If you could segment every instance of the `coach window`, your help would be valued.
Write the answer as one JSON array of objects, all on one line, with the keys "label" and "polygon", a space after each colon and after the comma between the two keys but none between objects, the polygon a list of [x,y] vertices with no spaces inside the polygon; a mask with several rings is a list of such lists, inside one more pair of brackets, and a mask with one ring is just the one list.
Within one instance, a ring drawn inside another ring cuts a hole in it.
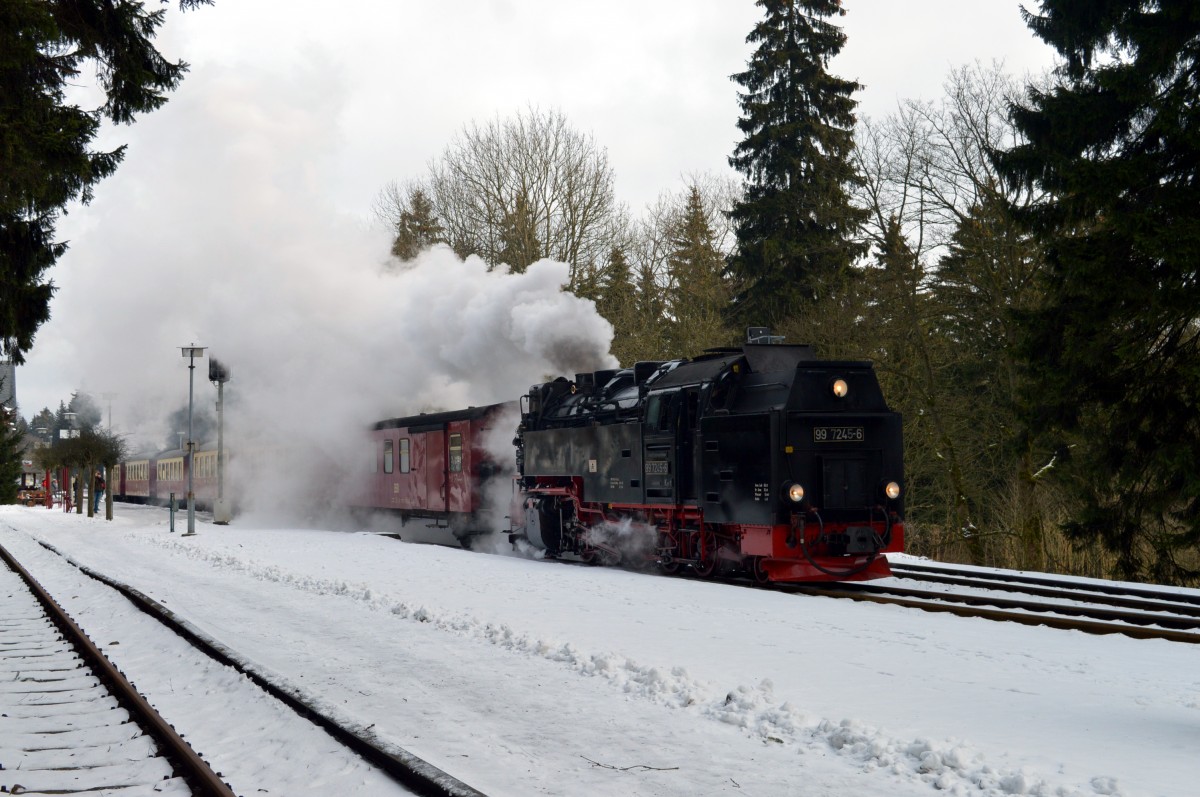
[{"label": "coach window", "polygon": [[462,471],[462,438],[461,434],[451,434],[449,438],[449,470],[456,473]]},{"label": "coach window", "polygon": [[394,472],[394,458],[393,441],[389,439],[384,441],[384,472],[389,474]]},{"label": "coach window", "polygon": [[400,440],[399,461],[401,474],[410,472],[410,442],[409,438],[404,438]]}]

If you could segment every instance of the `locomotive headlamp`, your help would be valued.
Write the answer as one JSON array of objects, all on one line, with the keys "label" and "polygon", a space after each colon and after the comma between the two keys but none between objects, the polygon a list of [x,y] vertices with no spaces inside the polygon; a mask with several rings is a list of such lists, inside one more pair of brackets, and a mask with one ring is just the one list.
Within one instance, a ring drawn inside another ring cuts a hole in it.
[{"label": "locomotive headlamp", "polygon": [[848,393],[848,384],[844,379],[838,378],[833,381],[831,388],[834,396],[840,399],[845,397]]},{"label": "locomotive headlamp", "polygon": [[788,485],[785,491],[785,494],[788,499],[794,503],[799,503],[803,501],[805,493],[803,486],[797,483],[793,483]]},{"label": "locomotive headlamp", "polygon": [[897,482],[891,481],[885,487],[885,493],[888,498],[894,500],[900,496],[901,492],[901,487]]}]

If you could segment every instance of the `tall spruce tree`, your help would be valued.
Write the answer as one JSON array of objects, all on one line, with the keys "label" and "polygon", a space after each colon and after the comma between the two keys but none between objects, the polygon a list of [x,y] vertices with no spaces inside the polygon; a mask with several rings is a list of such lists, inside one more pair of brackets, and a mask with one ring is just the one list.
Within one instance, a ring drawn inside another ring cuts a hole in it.
[{"label": "tall spruce tree", "polygon": [[[32,346],[37,329],[50,318],[49,303],[55,289],[44,274],[66,250],[66,244],[55,240],[56,221],[73,200],[90,201],[94,185],[114,171],[124,155],[124,146],[104,153],[90,148],[103,119],[129,124],[137,114],[155,109],[166,101],[165,93],[178,85],[188,65],[165,60],[151,42],[166,13],[162,9],[148,13],[142,3],[75,0],[68,2],[5,1],[0,3],[0,352],[20,364]],[[106,103],[90,112],[68,102],[64,89],[77,80],[85,64],[95,64]],[[208,0],[179,0],[182,9],[212,2]]]},{"label": "tall spruce tree", "polygon": [[730,344],[732,336],[721,318],[732,296],[724,275],[725,259],[717,247],[714,233],[708,221],[699,187],[694,185],[688,193],[687,202],[673,232],[671,252],[667,260],[671,279],[670,310],[673,317],[672,356],[692,356],[706,348]]},{"label": "tall spruce tree", "polygon": [[[530,265],[541,257],[541,245],[537,236],[537,223],[532,212],[532,207],[526,196],[518,195],[512,210],[505,213],[501,221],[499,233],[500,246],[497,256],[499,262],[507,265],[512,273],[523,273]],[[595,286],[588,286],[594,291]]]},{"label": "tall spruce tree", "polygon": [[9,504],[16,503],[19,481],[22,471],[22,461],[23,455],[22,440],[24,432],[24,425],[14,410],[0,406],[0,504]]},{"label": "tall spruce tree", "polygon": [[1050,198],[1019,214],[1043,240],[1047,265],[1044,306],[1022,316],[1022,347],[1035,384],[1026,409],[1032,423],[1061,431],[1069,458],[1065,470],[1083,508],[1066,530],[1079,538],[1100,539],[1118,556],[1120,576],[1177,580],[1200,577],[1196,548],[1200,542],[1200,335],[1200,83],[1200,8],[1193,0],[1136,3],[1129,0],[1041,0],[1039,14],[1026,14],[1028,25],[1064,57],[1051,89],[1028,91],[1027,100],[1013,109],[1013,120],[1029,142],[996,156],[1001,169],[1014,184],[1043,186]]},{"label": "tall spruce tree", "polygon": [[408,192],[404,208],[400,210],[395,222],[395,236],[392,247],[391,253],[401,261],[413,260],[421,251],[439,243],[444,243],[444,233],[443,228],[437,217],[432,201],[426,192],[420,187],[413,187]]},{"label": "tall spruce tree", "polygon": [[[633,280],[632,270],[625,252],[617,245],[610,250],[608,261],[603,273],[598,297],[595,302],[597,311],[614,326],[614,337],[610,352],[624,365],[630,365],[639,359],[648,359],[651,348],[647,343],[645,332],[648,328],[657,329],[658,324],[648,324],[638,313],[636,289]],[[659,342],[656,334],[654,341]]]},{"label": "tall spruce tree", "polygon": [[828,61],[840,51],[847,37],[827,19],[844,14],[839,0],[758,0],[766,15],[746,39],[757,46],[745,71],[732,76],[746,90],[738,95],[743,114],[737,123],[744,136],[729,161],[745,178],[745,195],[732,211],[738,245],[730,261],[730,273],[741,289],[730,314],[741,323],[776,324],[823,294],[823,287],[848,271],[853,261],[866,251],[855,239],[867,212],[851,206],[848,187],[859,180],[851,162],[855,122],[853,94],[861,85],[828,74]]}]

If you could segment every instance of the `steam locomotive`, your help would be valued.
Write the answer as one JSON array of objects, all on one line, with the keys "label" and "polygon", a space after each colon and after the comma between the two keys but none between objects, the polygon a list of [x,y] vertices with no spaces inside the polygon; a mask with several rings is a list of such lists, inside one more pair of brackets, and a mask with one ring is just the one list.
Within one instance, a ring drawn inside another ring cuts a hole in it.
[{"label": "steam locomotive", "polygon": [[861,580],[889,575],[885,553],[903,551],[903,478],[901,417],[887,407],[870,362],[818,360],[809,346],[784,344],[763,328],[750,328],[745,346],[711,351],[693,359],[638,363],[631,369],[592,372],[533,386],[520,400],[521,421],[514,441],[523,517],[509,535],[515,545],[525,541],[552,556],[568,554],[603,563],[650,561],[669,574],[685,568],[698,577],[738,573],[762,582]]},{"label": "steam locomotive", "polygon": [[402,539],[475,546],[481,537],[502,531],[514,547],[539,549],[546,555],[606,564],[655,565],[667,574],[683,571],[704,578],[722,574],[747,576],[759,582],[862,580],[890,574],[884,554],[904,550],[901,417],[888,409],[870,362],[818,360],[809,346],[784,344],[761,328],[752,328],[743,347],[710,351],[693,359],[638,363],[631,368],[597,371],[532,386],[519,401],[380,421],[370,431],[374,468],[359,499],[359,508],[400,517]]}]

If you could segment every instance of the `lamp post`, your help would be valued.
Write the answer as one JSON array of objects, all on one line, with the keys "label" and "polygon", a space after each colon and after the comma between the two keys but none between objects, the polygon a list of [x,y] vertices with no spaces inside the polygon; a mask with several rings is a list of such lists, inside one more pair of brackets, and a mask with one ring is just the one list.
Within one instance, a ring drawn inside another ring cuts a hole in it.
[{"label": "lamp post", "polygon": [[187,531],[183,536],[195,536],[195,505],[193,485],[194,460],[193,421],[193,394],[194,372],[194,359],[204,356],[205,347],[197,347],[193,346],[181,347],[182,356],[189,359],[189,397],[188,420],[188,453],[186,462],[188,474],[188,490],[187,494],[188,512],[188,526]]},{"label": "lamp post", "polygon": [[61,439],[78,438],[80,435],[80,431],[77,427],[77,414],[69,411],[63,414],[63,419],[69,426],[59,429],[59,434]]},{"label": "lamp post", "polygon": [[[72,474],[75,466],[65,466],[62,471],[62,489],[69,494],[73,492],[70,498],[76,502],[76,514],[82,514],[83,498],[82,483],[83,479],[82,472],[75,480],[75,489],[71,491],[72,483]],[[77,427],[77,414],[69,411],[63,414],[63,419],[68,428],[59,428],[60,439],[70,439],[80,437],[80,431]]]},{"label": "lamp post", "polygon": [[99,395],[106,401],[107,405],[108,420],[107,427],[110,432],[112,431],[112,399],[118,395],[117,393],[109,392],[104,392]]}]

